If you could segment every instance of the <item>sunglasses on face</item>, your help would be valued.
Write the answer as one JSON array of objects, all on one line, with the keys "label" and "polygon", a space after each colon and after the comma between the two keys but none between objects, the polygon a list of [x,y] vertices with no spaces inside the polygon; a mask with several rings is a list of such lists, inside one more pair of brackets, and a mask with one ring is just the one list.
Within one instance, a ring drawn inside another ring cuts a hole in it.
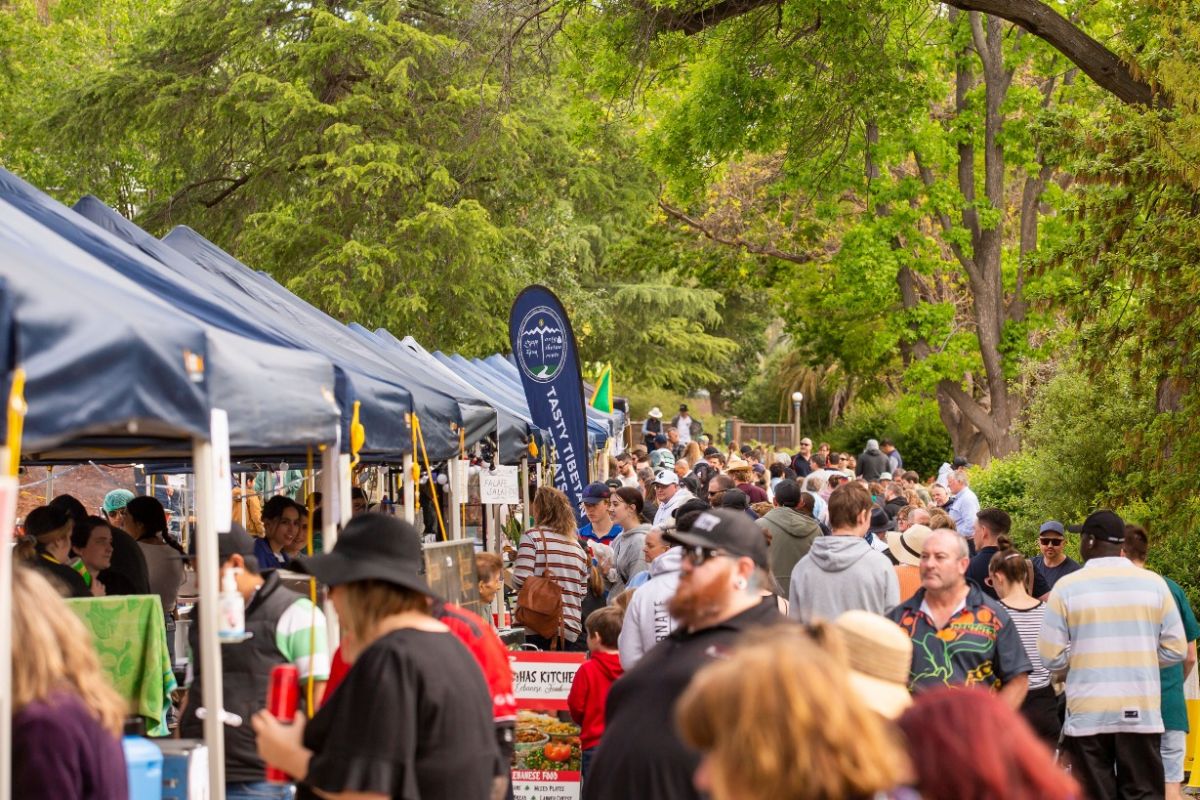
[{"label": "sunglasses on face", "polygon": [[1048,546],[1061,547],[1063,543],[1062,539],[1046,537],[1039,538],[1041,545]]},{"label": "sunglasses on face", "polygon": [[715,557],[726,555],[720,549],[706,547],[699,545],[685,547],[682,558],[693,566],[698,567]]}]

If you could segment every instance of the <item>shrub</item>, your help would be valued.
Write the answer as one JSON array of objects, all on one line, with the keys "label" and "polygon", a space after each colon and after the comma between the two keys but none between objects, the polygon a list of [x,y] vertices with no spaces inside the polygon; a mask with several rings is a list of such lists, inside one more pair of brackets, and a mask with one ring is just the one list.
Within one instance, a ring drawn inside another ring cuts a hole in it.
[{"label": "shrub", "polygon": [[901,453],[906,469],[915,471],[924,477],[935,475],[940,465],[951,457],[952,450],[949,436],[942,425],[934,401],[911,397],[907,397],[900,401],[889,399],[856,403],[837,425],[812,437],[814,441],[828,441],[835,451],[847,452],[857,455],[863,450],[868,439],[891,439]]}]

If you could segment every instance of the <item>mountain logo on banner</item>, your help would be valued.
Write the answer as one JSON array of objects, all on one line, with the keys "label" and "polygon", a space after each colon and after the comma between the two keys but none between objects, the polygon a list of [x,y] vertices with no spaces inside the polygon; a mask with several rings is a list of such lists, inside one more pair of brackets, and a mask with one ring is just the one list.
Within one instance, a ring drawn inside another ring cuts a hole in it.
[{"label": "mountain logo on banner", "polygon": [[568,350],[565,337],[566,325],[555,310],[546,306],[538,306],[529,311],[523,318],[518,330],[517,360],[521,370],[526,376],[539,383],[548,383],[554,380],[565,367]]}]

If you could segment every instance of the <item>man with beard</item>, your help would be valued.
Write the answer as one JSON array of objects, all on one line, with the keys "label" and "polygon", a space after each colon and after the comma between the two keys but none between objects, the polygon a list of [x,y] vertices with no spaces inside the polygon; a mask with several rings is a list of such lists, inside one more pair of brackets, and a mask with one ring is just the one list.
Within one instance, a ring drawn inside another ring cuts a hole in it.
[{"label": "man with beard", "polygon": [[678,587],[668,607],[679,627],[651,650],[614,685],[607,700],[607,727],[588,773],[593,777],[584,787],[584,800],[669,800],[700,798],[691,778],[699,764],[699,754],[685,746],[675,732],[673,709],[695,672],[716,658],[724,657],[745,629],[784,622],[774,596],[762,597],[762,578],[769,570],[767,547],[761,531],[743,514],[723,510],[701,511],[686,532],[672,531],[663,538],[683,548]]}]

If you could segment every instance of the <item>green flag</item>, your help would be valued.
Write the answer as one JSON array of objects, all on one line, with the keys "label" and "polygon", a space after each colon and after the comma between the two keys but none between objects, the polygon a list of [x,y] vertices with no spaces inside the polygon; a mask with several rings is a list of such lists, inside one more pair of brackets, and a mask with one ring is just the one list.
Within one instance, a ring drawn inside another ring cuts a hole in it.
[{"label": "green flag", "polygon": [[597,381],[590,405],[600,411],[611,414],[613,410],[612,375],[611,365],[606,365]]}]

